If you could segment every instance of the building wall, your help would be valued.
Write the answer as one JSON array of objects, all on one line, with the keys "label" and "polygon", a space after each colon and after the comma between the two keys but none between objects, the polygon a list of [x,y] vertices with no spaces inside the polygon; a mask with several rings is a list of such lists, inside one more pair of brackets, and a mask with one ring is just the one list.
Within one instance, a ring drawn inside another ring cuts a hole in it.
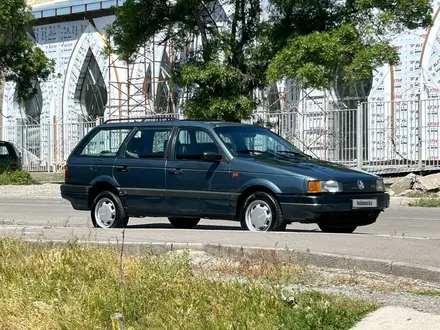
[{"label": "building wall", "polygon": [[[101,74],[108,94],[104,117],[126,115],[127,104],[125,100],[130,99],[133,116],[147,115],[145,108],[154,111],[160,90],[168,88],[158,82],[166,76],[166,62],[172,51],[169,45],[160,46],[152,44],[139,51],[148,59],[140,60],[127,70],[124,64],[114,58],[110,60],[103,54],[105,26],[114,20],[114,16],[103,16],[89,20],[75,20],[36,26],[34,30],[36,44],[44,50],[48,57],[56,61],[56,74],[40,86],[41,105],[18,104],[13,84],[6,84],[1,106],[5,117],[3,121],[2,138],[14,141],[29,153],[29,157],[37,159],[43,163],[66,158],[69,152],[84,133],[84,129],[73,124],[91,119],[84,109],[80,88],[91,54],[96,61],[95,69]],[[401,54],[401,63],[395,67],[393,82],[390,67],[384,66],[376,71],[364,116],[367,122],[365,142],[368,160],[376,161],[403,158],[418,159],[418,94],[423,99],[440,98],[440,19],[436,13],[434,26],[429,30],[407,31],[391,39]],[[349,118],[333,110],[338,109],[329,93],[320,91],[301,91],[289,82],[278,83],[272,92],[282,99],[273,110],[291,113],[282,124],[288,134],[294,135],[318,156],[333,160],[354,158],[356,141],[355,112],[350,108]],[[428,127],[424,137],[423,158],[438,159],[439,119],[439,104],[434,102],[421,104],[421,125]],[[22,131],[17,125],[25,123],[44,124],[44,128]],[[30,4],[36,7],[43,5],[49,12],[51,3],[43,0],[29,0]],[[94,0],[71,0],[64,3],[75,3],[97,2]],[[394,91],[394,99],[402,102],[391,108],[392,91]],[[128,73],[133,84],[128,91],[126,83]],[[184,95],[177,96],[176,112]],[[52,6],[60,7],[64,2],[54,1]],[[434,8],[437,14],[440,1],[436,1]],[[196,48],[198,40],[194,40],[192,47]],[[37,146],[29,147],[30,140]],[[394,130],[391,123],[395,117]]]},{"label": "building wall", "polygon": [[[76,142],[82,132],[78,129],[61,130],[62,132],[55,132],[48,128],[54,123],[61,123],[66,124],[83,121],[86,116],[83,112],[78,101],[75,97],[75,93],[83,64],[89,49],[95,57],[102,75],[106,77],[114,73],[109,72],[109,65],[108,60],[102,53],[104,44],[101,33],[105,24],[112,18],[102,19],[91,21],[84,20],[65,22],[38,26],[34,27],[35,43],[42,48],[49,58],[55,60],[55,73],[46,83],[41,83],[38,96],[43,100],[40,109],[27,109],[23,103],[19,104],[13,84],[7,83],[5,87],[3,102],[4,123],[3,138],[12,140],[22,149],[29,150],[28,141],[32,139],[32,144],[40,144],[38,157],[44,162],[49,160],[50,142],[56,138],[62,140]],[[28,132],[21,132],[17,125],[30,124],[42,124],[46,128],[33,132],[30,136]],[[30,117],[29,112],[39,113],[39,115]],[[106,80],[108,89],[108,77]]]},{"label": "building wall", "polygon": [[[407,31],[392,37],[392,43],[398,50],[400,57],[400,62],[394,69],[387,66],[378,69],[373,79],[373,86],[369,97],[368,116],[368,158],[372,161],[385,161],[391,159],[419,160],[419,136],[421,141],[422,160],[439,160],[439,132],[440,114],[439,110],[440,86],[440,19],[439,15],[440,1],[434,1],[434,23],[431,29],[422,29]],[[417,127],[421,126],[420,133]],[[396,103],[390,103],[394,99]]]}]

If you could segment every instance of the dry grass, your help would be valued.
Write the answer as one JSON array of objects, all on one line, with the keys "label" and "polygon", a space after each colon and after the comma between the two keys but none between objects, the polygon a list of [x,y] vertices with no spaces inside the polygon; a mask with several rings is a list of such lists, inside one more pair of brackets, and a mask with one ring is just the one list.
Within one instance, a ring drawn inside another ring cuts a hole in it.
[{"label": "dry grass", "polygon": [[205,265],[195,268],[204,270],[204,274],[214,278],[229,279],[240,278],[257,280],[274,285],[279,285],[283,286],[288,285],[312,287],[316,289],[329,286],[356,286],[364,288],[369,291],[384,293],[405,293],[434,296],[439,295],[440,289],[440,285],[412,279],[361,271],[357,269],[339,269],[321,268],[309,265],[301,265],[288,262],[280,262],[276,255],[269,258],[244,256],[231,259],[221,259],[216,262],[211,262],[209,267]]},{"label": "dry grass", "polygon": [[[349,329],[367,313],[377,307],[372,304],[339,296],[310,292],[294,293],[292,304],[283,300],[278,286],[258,284],[250,281],[218,281],[195,275],[186,253],[160,256],[123,257],[124,280],[123,301],[126,329],[332,329]],[[16,330],[21,329],[111,329],[110,316],[121,310],[120,291],[121,285],[117,249],[108,247],[80,246],[76,244],[54,247],[37,246],[17,240],[0,239],[0,329]],[[273,274],[274,269],[268,271],[258,270],[257,275]]]},{"label": "dry grass", "polygon": [[410,291],[412,292],[411,293],[418,295],[429,296],[440,296],[440,292],[439,290],[431,289],[414,289]]},{"label": "dry grass", "polygon": [[440,207],[440,198],[436,197],[437,198],[418,198],[413,201],[409,203],[409,206],[416,207]]}]

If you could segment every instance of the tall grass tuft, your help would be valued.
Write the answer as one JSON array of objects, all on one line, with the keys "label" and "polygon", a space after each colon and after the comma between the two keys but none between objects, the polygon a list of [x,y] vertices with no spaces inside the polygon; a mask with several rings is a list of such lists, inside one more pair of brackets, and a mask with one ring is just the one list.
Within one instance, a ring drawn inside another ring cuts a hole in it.
[{"label": "tall grass tuft", "polygon": [[28,171],[20,170],[12,170],[8,168],[0,167],[0,185],[27,185],[38,184],[38,182],[32,178],[29,172]]},{"label": "tall grass tuft", "polygon": [[[194,275],[187,255],[183,254],[155,256],[146,254],[142,257],[126,256],[122,259],[124,274],[124,289],[123,293],[124,321],[126,329],[293,329],[347,329],[376,307],[372,304],[339,296],[333,296],[310,292],[294,294],[294,303],[288,303],[281,299],[281,293],[278,288],[249,282],[221,282]],[[120,270],[118,249],[110,247],[82,246],[75,243],[54,247],[27,243],[19,240],[0,239],[0,329],[16,330],[21,329],[111,329],[110,317],[120,311]]]}]

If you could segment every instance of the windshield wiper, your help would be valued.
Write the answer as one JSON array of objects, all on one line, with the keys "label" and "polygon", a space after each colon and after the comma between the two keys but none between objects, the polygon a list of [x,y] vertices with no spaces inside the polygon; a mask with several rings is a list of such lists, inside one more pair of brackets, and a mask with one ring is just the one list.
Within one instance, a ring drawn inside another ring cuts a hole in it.
[{"label": "windshield wiper", "polygon": [[278,151],[277,153],[282,154],[290,154],[298,156],[304,158],[312,159],[312,157],[303,153],[295,151],[294,151],[280,150],[282,151]]},{"label": "windshield wiper", "polygon": [[269,156],[277,157],[281,156],[285,158],[288,158],[288,156],[280,154],[281,153],[277,153],[266,151],[259,150],[253,149],[241,149],[243,150],[238,150],[235,152],[240,153],[249,153],[247,154],[254,153],[258,153],[266,155],[271,155]]},{"label": "windshield wiper", "polygon": [[275,155],[277,154],[269,152],[260,150],[252,149],[243,149],[235,151],[238,153],[257,153],[269,155],[273,156],[277,156]]}]

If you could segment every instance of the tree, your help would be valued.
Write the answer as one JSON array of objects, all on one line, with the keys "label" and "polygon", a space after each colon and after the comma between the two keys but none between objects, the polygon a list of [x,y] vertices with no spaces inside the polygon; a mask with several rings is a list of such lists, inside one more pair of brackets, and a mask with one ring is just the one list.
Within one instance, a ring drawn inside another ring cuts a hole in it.
[{"label": "tree", "polygon": [[260,22],[261,7],[259,0],[231,0],[227,4],[233,8],[233,14],[226,29],[218,24],[214,15],[219,13],[219,2],[200,0],[178,0],[174,2],[163,0],[127,0],[123,6],[115,10],[116,20],[108,29],[108,40],[112,40],[112,46],[108,50],[117,53],[121,59],[129,62],[140,47],[161,33],[162,37],[159,43],[171,41],[176,49],[183,51],[188,43],[196,36],[200,36],[202,42],[201,49],[190,54],[183,65],[176,64],[173,81],[181,87],[189,89],[192,95],[186,106],[186,115],[193,118],[206,119],[223,119],[233,121],[239,121],[250,116],[256,104],[252,97],[254,89],[265,85],[266,81],[264,61],[257,61],[258,57],[265,52],[255,42],[266,26]]},{"label": "tree", "polygon": [[370,84],[374,69],[385,64],[395,65],[399,59],[397,51],[390,43],[389,37],[402,30],[430,26],[432,11],[429,0],[347,0],[343,1],[329,0],[272,0],[271,6],[272,36],[277,52],[269,66],[267,73],[270,81],[276,81],[283,78],[294,79],[304,88],[310,87],[338,91],[343,86],[353,86],[360,83]]},{"label": "tree", "polygon": [[386,63],[395,64],[398,60],[398,54],[386,38],[393,32],[408,28],[427,27],[431,22],[432,9],[428,0],[269,0],[267,21],[260,20],[262,15],[261,0],[228,0],[224,2],[231,10],[227,28],[219,27],[214,17],[218,2],[205,0],[127,0],[124,5],[115,11],[116,19],[108,30],[108,36],[114,43],[110,49],[129,62],[138,49],[161,32],[161,42],[171,41],[177,50],[184,50],[187,43],[197,35],[201,37],[202,45],[200,50],[191,54],[183,65],[177,65],[173,75],[173,82],[190,90],[192,95],[186,106],[186,116],[209,119],[223,119],[237,121],[249,117],[258,102],[252,97],[254,90],[268,87],[269,83],[285,78],[296,80],[302,88],[313,87],[323,89],[340,90],[342,86],[368,85],[371,81],[373,69]]},{"label": "tree", "polygon": [[33,17],[28,6],[26,4],[25,0],[0,0],[0,80],[3,80],[15,82],[19,98],[26,100],[31,98],[36,94],[35,81],[45,81],[53,71],[53,62],[48,59],[40,48],[35,47],[27,32],[33,23]]}]

